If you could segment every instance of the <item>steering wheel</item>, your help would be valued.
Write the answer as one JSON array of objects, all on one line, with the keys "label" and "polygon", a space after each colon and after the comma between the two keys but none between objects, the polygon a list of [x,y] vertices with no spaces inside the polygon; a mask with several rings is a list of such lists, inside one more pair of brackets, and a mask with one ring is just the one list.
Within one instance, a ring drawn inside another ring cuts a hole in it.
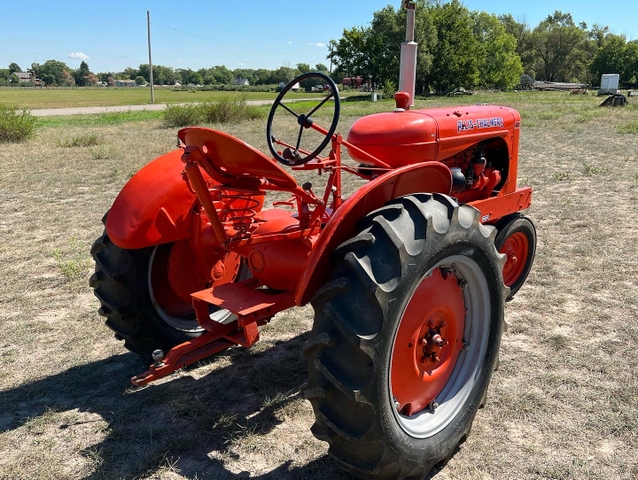
[{"label": "steering wheel", "polygon": [[[336,129],[338,123],[340,110],[340,100],[337,88],[333,80],[325,74],[314,72],[310,72],[298,76],[286,85],[275,100],[269,114],[267,124],[267,142],[271,153],[276,160],[285,165],[297,165],[306,163],[318,155],[330,141]],[[326,97],[306,114],[297,114],[293,108],[283,103],[284,96],[297,84],[311,78],[318,78],[329,87],[329,92]],[[299,130],[294,150],[287,146],[280,155],[275,146],[276,139],[272,132],[273,121],[276,111],[280,107],[295,117],[299,126]],[[300,151],[302,137],[304,130],[311,128],[325,135],[319,146],[310,153],[304,156]],[[315,126],[312,116],[316,111],[327,103],[330,99],[334,99],[334,108],[332,120],[328,130]]]}]

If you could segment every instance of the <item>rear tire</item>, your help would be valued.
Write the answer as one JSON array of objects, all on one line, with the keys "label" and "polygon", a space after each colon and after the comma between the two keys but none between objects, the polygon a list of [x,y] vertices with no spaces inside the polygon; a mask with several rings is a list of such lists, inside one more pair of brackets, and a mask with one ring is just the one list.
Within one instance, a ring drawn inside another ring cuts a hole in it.
[{"label": "rear tire", "polygon": [[503,259],[494,246],[495,229],[480,224],[478,211],[468,206],[459,206],[446,195],[415,194],[394,200],[364,218],[358,235],[338,247],[333,260],[333,280],[318,291],[312,301],[315,311],[315,321],[305,352],[308,361],[309,381],[305,394],[312,404],[317,419],[311,431],[316,437],[329,443],[329,453],[347,470],[361,478],[380,479],[423,479],[432,468],[447,461],[469,433],[473,419],[484,398],[496,362],[502,333],[505,290],[501,273]]},{"label": "rear tire", "polygon": [[[100,302],[99,314],[106,317],[106,323],[115,333],[116,338],[123,340],[126,348],[148,359],[156,348],[166,351],[181,343],[200,336],[204,331],[198,323],[191,304],[180,299],[161,278],[166,272],[168,253],[174,244],[167,244],[138,249],[123,249],[114,244],[105,231],[94,243],[91,249],[91,253],[95,262],[95,272],[90,279],[89,283]],[[211,312],[211,317],[221,322],[226,322],[232,314],[226,310],[221,309]],[[156,281],[163,286],[156,300],[153,293],[151,272],[154,276],[158,271],[160,278]],[[160,303],[171,301],[172,312]]]}]

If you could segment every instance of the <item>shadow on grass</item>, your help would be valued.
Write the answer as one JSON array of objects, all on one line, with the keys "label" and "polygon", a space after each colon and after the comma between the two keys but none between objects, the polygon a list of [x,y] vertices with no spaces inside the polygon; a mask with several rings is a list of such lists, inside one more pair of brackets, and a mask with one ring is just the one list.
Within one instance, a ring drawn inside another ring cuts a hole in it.
[{"label": "shadow on grass", "polygon": [[[136,478],[153,475],[163,467],[177,470],[183,477],[191,479],[262,478],[345,479],[349,477],[324,456],[301,467],[293,466],[288,460],[264,476],[252,476],[248,471],[237,474],[229,472],[219,459],[237,457],[232,443],[248,440],[246,457],[250,463],[250,446],[282,422],[276,413],[288,407],[294,419],[294,404],[300,402],[300,391],[306,380],[306,366],[300,350],[308,334],[303,334],[260,352],[236,348],[220,354],[229,364],[197,380],[189,376],[177,377],[168,382],[139,389],[129,388],[128,377],[145,369],[147,364],[134,354],[124,354],[70,369],[64,372],[0,393],[0,400],[6,408],[0,414],[0,433],[12,430],[50,412],[64,412],[74,410],[99,414],[107,424],[105,439],[80,453],[91,460],[96,469],[86,479]],[[60,429],[70,428],[74,423],[56,425]],[[282,437],[282,444],[291,439]]]}]

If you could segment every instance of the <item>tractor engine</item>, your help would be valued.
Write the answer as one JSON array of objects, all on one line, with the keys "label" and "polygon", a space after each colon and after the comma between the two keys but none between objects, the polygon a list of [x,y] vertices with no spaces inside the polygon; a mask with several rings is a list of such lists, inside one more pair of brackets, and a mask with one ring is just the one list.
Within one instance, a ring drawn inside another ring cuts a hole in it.
[{"label": "tractor engine", "polygon": [[[459,202],[464,203],[487,198],[506,184],[508,179],[516,174],[510,170],[510,164],[516,161],[520,129],[520,116],[516,111],[507,107],[484,105],[475,106],[419,110],[409,110],[398,108],[393,112],[370,115],[355,122],[348,135],[349,142],[395,168],[426,161],[439,161],[448,166],[452,172],[453,184],[452,194]],[[350,156],[366,166],[374,166],[355,149],[348,149]]]}]

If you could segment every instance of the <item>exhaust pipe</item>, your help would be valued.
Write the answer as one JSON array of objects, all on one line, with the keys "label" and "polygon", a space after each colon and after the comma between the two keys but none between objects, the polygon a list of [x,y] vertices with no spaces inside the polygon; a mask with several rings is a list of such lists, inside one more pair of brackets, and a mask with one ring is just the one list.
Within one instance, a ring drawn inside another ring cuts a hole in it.
[{"label": "exhaust pipe", "polygon": [[406,92],[410,94],[410,106],[414,106],[414,101],[416,77],[417,50],[418,44],[414,41],[415,19],[415,13],[416,1],[403,0],[402,4],[402,8],[406,8],[407,12],[406,37],[406,41],[401,44],[400,68],[399,87],[399,92]]}]

